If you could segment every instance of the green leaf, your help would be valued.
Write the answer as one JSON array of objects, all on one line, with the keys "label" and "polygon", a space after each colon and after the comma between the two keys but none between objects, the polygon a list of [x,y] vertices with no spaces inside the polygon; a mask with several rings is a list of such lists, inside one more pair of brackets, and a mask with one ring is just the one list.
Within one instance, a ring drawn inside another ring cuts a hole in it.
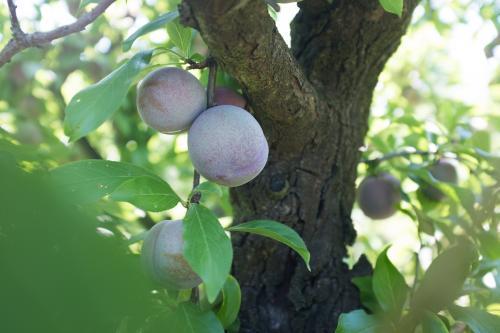
[{"label": "green leaf", "polygon": [[372,276],[364,276],[362,277],[358,277],[352,278],[352,281],[360,291],[360,296],[363,306],[370,310],[370,311],[374,313],[380,311],[380,306],[373,291],[372,282]]},{"label": "green leaf", "polygon": [[131,203],[139,208],[147,211],[158,212],[170,209],[176,206],[180,199],[172,189],[168,183],[157,177],[142,176],[140,177],[133,178],[121,184],[111,195],[111,199],[118,201],[125,201]]},{"label": "green leaf", "polygon": [[500,239],[499,234],[495,231],[497,230],[493,230],[489,232],[483,232],[478,235],[479,241],[480,239],[479,245],[481,250],[481,254],[486,257],[492,259],[500,259]]},{"label": "green leaf", "polygon": [[496,169],[500,169],[500,156],[496,154],[494,154],[488,153],[488,152],[478,148],[476,148],[474,149],[477,155],[478,156],[483,159],[489,163]]},{"label": "green leaf", "polygon": [[394,266],[387,256],[388,246],[378,257],[373,275],[373,291],[382,309],[386,312],[390,312],[398,317],[400,314],[406,299],[407,295],[409,289],[401,273]]},{"label": "green leaf", "polygon": [[201,278],[205,284],[207,295],[209,302],[213,303],[222,287],[225,283],[229,274],[233,255],[231,242],[215,215],[207,208],[198,204],[191,204],[184,219],[185,224],[184,235],[184,256],[192,268]]},{"label": "green leaf", "polygon": [[426,311],[423,318],[422,324],[423,332],[428,333],[447,333],[449,332],[446,326],[440,318],[434,314],[430,312]]},{"label": "green leaf", "polygon": [[178,47],[186,58],[189,58],[191,53],[191,49],[193,37],[193,29],[185,27],[180,23],[179,19],[177,19],[167,26],[167,32],[170,39],[176,47]]},{"label": "green leaf", "polygon": [[451,314],[456,320],[464,322],[469,326],[474,333],[488,333],[497,332],[500,325],[500,317],[489,313],[485,311],[474,308],[468,307],[460,307],[455,305],[449,308]]},{"label": "green leaf", "polygon": [[241,303],[241,292],[240,287],[238,281],[234,277],[230,275],[227,280],[222,290],[223,299],[222,304],[220,308],[217,313],[217,317],[222,324],[224,328],[228,328],[234,323],[237,318],[239,311]]},{"label": "green leaf", "polygon": [[395,119],[393,120],[396,122],[404,124],[410,127],[420,127],[422,126],[422,122],[417,119],[412,115],[408,114],[406,114],[402,116]]},{"label": "green leaf", "polygon": [[211,333],[224,333],[224,329],[214,313],[211,311],[202,311],[195,304],[188,302],[177,304],[179,305],[170,311],[166,311],[150,325],[146,331],[149,332],[164,332],[187,333],[198,333],[202,332]]},{"label": "green leaf", "polygon": [[471,145],[484,151],[490,151],[491,147],[491,136],[489,132],[485,130],[481,130],[479,131],[475,131],[472,135],[469,140],[470,140]]},{"label": "green leaf", "polygon": [[[0,333],[26,332],[37,333],[55,332],[79,333],[116,332],[120,319],[133,316],[134,320],[141,322],[156,309],[151,294],[151,284],[139,268],[137,257],[129,254],[125,243],[120,237],[106,238],[96,233],[96,227],[105,226],[90,212],[84,212],[67,203],[76,201],[71,194],[62,196],[54,185],[39,172],[28,173],[0,157],[0,215],[0,262],[2,273],[0,277]],[[53,314],[47,316],[47,310]]]},{"label": "green leaf", "polygon": [[411,305],[413,309],[425,309],[436,313],[448,305],[459,296],[466,278],[470,273],[472,263],[476,260],[477,255],[473,245],[467,242],[463,242],[458,245],[448,248],[435,258],[427,270],[420,284],[413,297]]},{"label": "green leaf", "polygon": [[124,51],[129,51],[136,39],[146,34],[159,29],[163,27],[168,23],[175,19],[179,16],[179,12],[176,10],[169,12],[160,16],[141,27],[136,31],[128,37],[125,40],[122,45]]},{"label": "green leaf", "polygon": [[137,166],[127,163],[102,160],[83,160],[66,164],[51,170],[50,174],[63,193],[70,193],[80,199],[78,203],[87,203],[94,202],[105,196],[110,194],[123,183],[139,176],[147,176],[159,179],[160,182],[161,179],[147,170]]},{"label": "green leaf", "polygon": [[426,214],[425,214],[424,210],[421,210],[417,208],[414,208],[416,215],[418,223],[418,227],[419,231],[423,232],[431,236],[433,236],[435,232],[435,225],[438,223],[434,219]]},{"label": "green leaf", "polygon": [[298,233],[289,227],[281,223],[270,220],[255,220],[226,228],[230,231],[247,232],[271,238],[288,246],[295,251],[301,256],[310,271],[310,253],[307,248],[306,245]]},{"label": "green leaf", "polygon": [[130,85],[137,74],[150,62],[152,51],[146,51],[137,54],[100,81],[86,88],[79,92],[72,98],[67,107],[65,112],[64,129],[65,134],[70,137],[70,141],[74,141],[86,135],[97,128],[113,114],[120,106],[127,94]]},{"label": "green leaf", "polygon": [[458,199],[462,207],[464,208],[471,218],[475,218],[476,214],[474,206],[476,202],[476,199],[474,193],[469,189],[457,186],[452,184],[446,183],[440,183],[445,186],[449,186],[454,192]]},{"label": "green leaf", "polygon": [[403,0],[379,0],[380,3],[384,10],[388,12],[396,15],[400,17],[401,17],[403,8]]},{"label": "green leaf", "polygon": [[381,326],[373,315],[368,315],[362,310],[356,310],[348,313],[344,313],[340,316],[338,325],[334,333],[378,333]]},{"label": "green leaf", "polygon": [[411,174],[422,180],[426,183],[435,187],[441,191],[447,196],[457,203],[460,203],[471,217],[474,217],[475,215],[474,205],[476,200],[474,194],[471,190],[466,188],[460,187],[451,183],[442,182],[433,177],[431,173],[427,169],[423,168],[416,168],[411,170]]}]

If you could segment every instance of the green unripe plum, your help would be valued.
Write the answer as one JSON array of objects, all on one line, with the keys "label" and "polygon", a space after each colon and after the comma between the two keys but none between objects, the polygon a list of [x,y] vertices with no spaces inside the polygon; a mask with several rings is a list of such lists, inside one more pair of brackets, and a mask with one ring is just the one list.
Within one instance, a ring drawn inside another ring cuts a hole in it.
[{"label": "green unripe plum", "polygon": [[216,87],[214,93],[214,101],[216,105],[231,105],[239,107],[244,109],[246,106],[246,102],[245,98],[233,90],[229,88],[223,87]]},{"label": "green unripe plum", "polygon": [[252,115],[243,109],[232,105],[222,105],[210,108],[205,111],[195,120],[188,133],[188,149],[190,157],[197,171],[207,179],[221,185],[232,187],[239,186],[248,182],[256,177],[263,169],[267,161],[269,151],[268,144],[261,127]]},{"label": "green unripe plum", "polygon": [[179,290],[180,289],[188,289],[196,287],[202,282],[200,278],[192,269],[186,260],[183,254],[184,241],[183,238],[183,220],[166,220],[156,224],[154,227],[149,230],[142,246],[141,259],[144,268],[146,272],[153,280],[167,288]]},{"label": "green unripe plum", "polygon": [[137,97],[137,106],[140,116],[146,124],[160,132],[169,134],[178,132],[188,129],[194,120],[206,107],[207,102],[205,90],[196,77],[184,70],[174,67],[168,67],[153,71],[146,76],[138,86]]},{"label": "green unripe plum", "polygon": [[[440,159],[434,164],[430,167],[429,171],[434,178],[440,181],[454,184],[458,183],[458,176],[456,168],[450,160],[444,159]],[[426,197],[434,201],[441,201],[444,197],[444,193],[436,187],[429,185],[425,185],[422,187],[422,191]]]},{"label": "green unripe plum", "polygon": [[360,184],[358,192],[358,202],[361,209],[365,215],[373,219],[384,219],[393,215],[396,211],[398,205],[401,200],[400,187],[400,181],[388,173],[382,173],[378,175],[366,177]]}]

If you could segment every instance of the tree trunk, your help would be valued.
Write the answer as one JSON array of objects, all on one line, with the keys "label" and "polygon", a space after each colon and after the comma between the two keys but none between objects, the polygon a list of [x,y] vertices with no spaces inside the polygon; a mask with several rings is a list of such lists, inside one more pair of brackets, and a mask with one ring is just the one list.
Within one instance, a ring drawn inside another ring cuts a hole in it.
[{"label": "tree trunk", "polygon": [[311,253],[311,273],[296,254],[277,242],[245,234],[233,234],[233,242],[235,254],[233,272],[242,286],[241,332],[329,332],[333,332],[340,314],[360,307],[358,289],[350,282],[353,276],[370,274],[371,268],[364,256],[352,270],[342,261],[346,256],[346,246],[353,243],[356,235],[350,216],[355,197],[356,169],[367,128],[370,104],[377,79],[387,60],[396,49],[408,25],[417,0],[406,1],[402,18],[384,12],[376,0],[337,0],[330,4],[324,0],[306,0],[300,3],[301,10],[292,24],[292,51],[287,48],[268,15],[263,1],[210,0],[185,0],[181,9],[183,21],[199,30],[213,55],[223,68],[239,81],[249,102],[251,111],[262,125],[270,145],[269,163],[259,177],[246,185],[230,190],[236,223],[257,219],[272,219],[285,223],[301,234]]}]

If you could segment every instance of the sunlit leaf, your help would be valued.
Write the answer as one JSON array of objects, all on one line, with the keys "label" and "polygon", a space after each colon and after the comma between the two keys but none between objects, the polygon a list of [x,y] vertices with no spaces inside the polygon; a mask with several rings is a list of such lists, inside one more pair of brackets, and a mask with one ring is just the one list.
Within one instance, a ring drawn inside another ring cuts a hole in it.
[{"label": "sunlit leaf", "polygon": [[124,63],[107,76],[97,83],[90,86],[77,93],[71,100],[68,105],[65,112],[64,129],[65,134],[70,137],[70,141],[74,141],[86,135],[100,126],[105,121],[119,108],[126,96],[130,86],[135,77],[149,62],[151,58],[151,51],[146,51],[137,54],[129,60]]},{"label": "sunlit leaf", "polygon": [[96,201],[101,198],[112,193],[117,188],[125,182],[141,176],[153,177],[161,182],[162,180],[154,174],[143,168],[127,163],[102,160],[82,160],[63,165],[54,169],[50,172],[52,179],[56,182],[63,193],[69,193],[79,198],[79,203],[87,203]]},{"label": "sunlit leaf", "polygon": [[172,189],[168,183],[157,177],[143,176],[130,179],[120,185],[111,195],[111,199],[118,201],[125,201],[131,203],[137,207],[147,211],[158,212],[170,209],[176,206],[180,199]]},{"label": "sunlit leaf", "polygon": [[177,9],[173,11],[169,12],[160,16],[144,25],[128,37],[125,40],[122,45],[124,51],[129,51],[136,39],[146,34],[159,29],[163,27],[167,24],[179,16]]},{"label": "sunlit leaf", "polygon": [[470,138],[471,145],[483,151],[490,151],[491,147],[491,136],[489,132],[484,130],[480,130],[482,131],[475,131]]}]

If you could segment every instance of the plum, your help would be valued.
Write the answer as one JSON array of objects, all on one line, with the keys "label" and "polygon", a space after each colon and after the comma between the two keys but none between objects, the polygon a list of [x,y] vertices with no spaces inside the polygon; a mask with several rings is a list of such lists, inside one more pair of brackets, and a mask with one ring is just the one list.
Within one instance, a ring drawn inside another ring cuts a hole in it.
[{"label": "plum", "polygon": [[[458,182],[458,176],[456,168],[452,162],[446,159],[441,159],[431,166],[429,170],[432,176],[436,179],[440,181],[455,184]],[[444,198],[444,194],[441,190],[431,185],[426,184],[422,186],[422,191],[425,196],[431,200],[436,201],[440,201]]]},{"label": "plum", "polygon": [[184,70],[174,67],[166,67],[154,71],[148,74],[137,87],[137,107],[141,117],[146,124],[160,132],[170,134],[182,131],[187,129],[201,112],[206,109],[207,100],[205,90],[196,77]]},{"label": "plum", "polygon": [[183,220],[165,220],[158,223],[152,228],[148,232],[143,244],[141,255],[141,259],[144,269],[151,278],[158,283],[168,288],[177,290],[194,288],[202,282],[200,278],[192,269],[186,260],[183,254],[184,241],[183,238]]},{"label": "plum", "polygon": [[366,177],[360,184],[358,192],[358,202],[361,209],[365,215],[373,219],[384,219],[393,215],[401,199],[400,188],[400,181],[388,173],[379,173],[381,174]]},{"label": "plum", "polygon": [[269,151],[268,144],[261,127],[254,117],[242,108],[230,105],[221,105],[207,109],[195,120],[188,133],[188,151],[191,159],[197,171],[207,179],[221,185],[232,187],[239,186],[248,182],[256,177],[263,169],[267,161]]},{"label": "plum", "polygon": [[246,102],[245,98],[233,90],[229,88],[223,87],[216,87],[214,93],[214,101],[216,105],[231,105],[236,106],[242,108],[246,108]]}]

